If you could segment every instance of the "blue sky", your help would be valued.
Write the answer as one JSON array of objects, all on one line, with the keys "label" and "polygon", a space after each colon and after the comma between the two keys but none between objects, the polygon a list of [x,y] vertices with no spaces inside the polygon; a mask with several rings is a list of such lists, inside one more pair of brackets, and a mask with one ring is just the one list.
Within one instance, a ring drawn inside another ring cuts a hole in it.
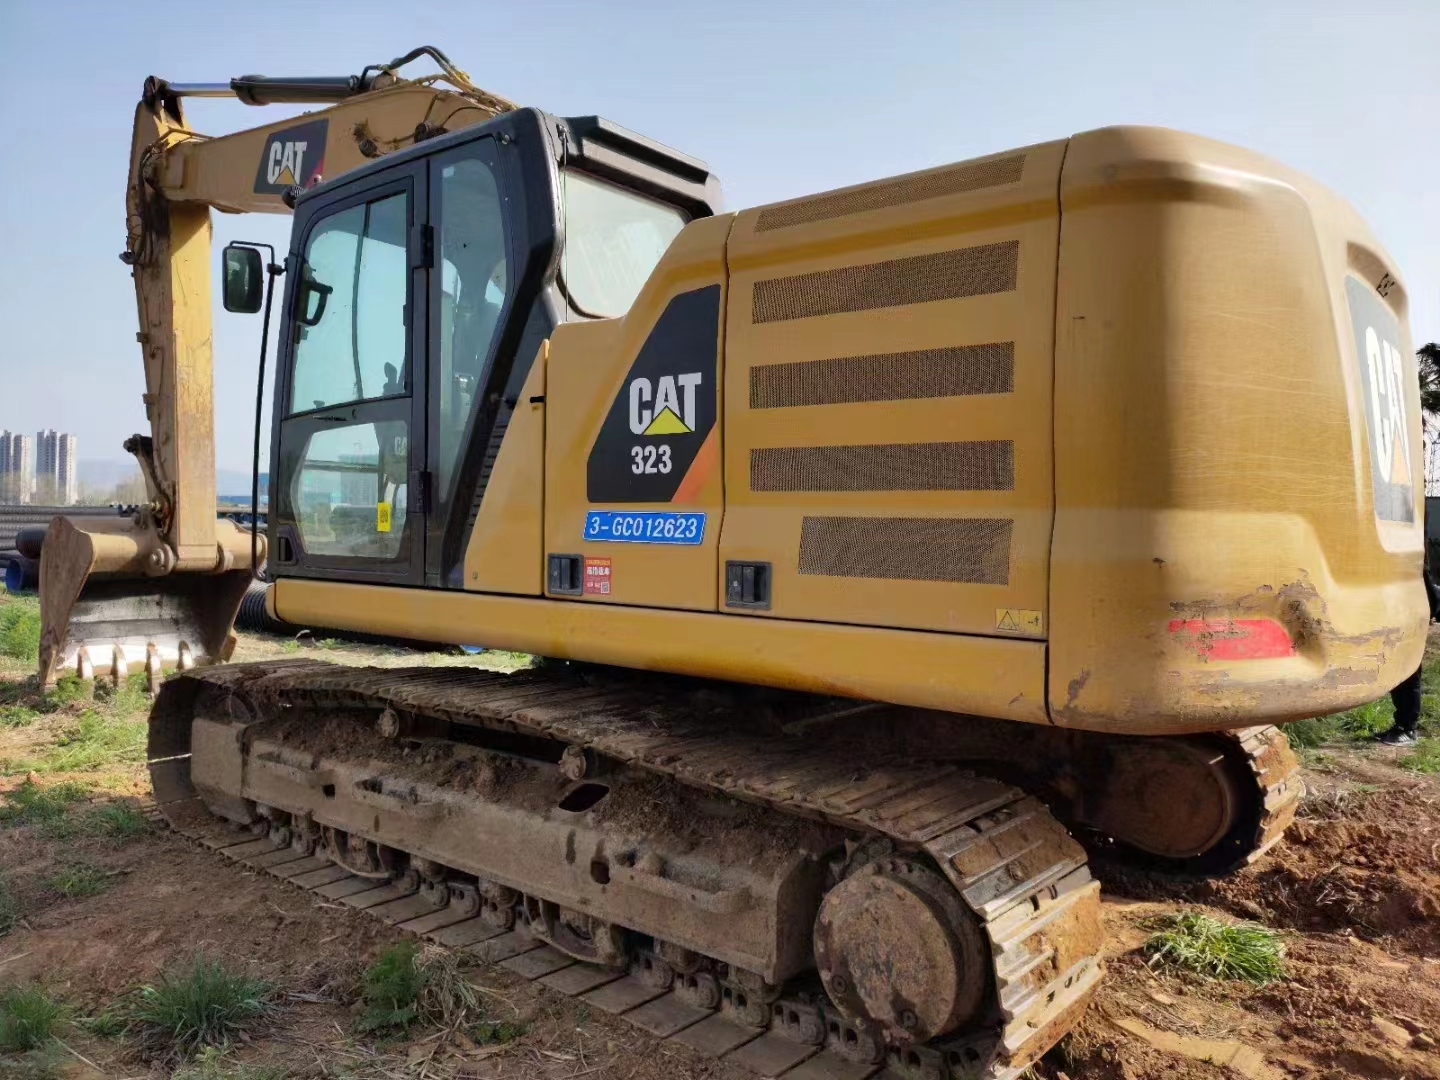
[{"label": "blue sky", "polygon": [[[1255,148],[1314,175],[1354,203],[1398,262],[1412,297],[1411,328],[1416,344],[1440,337],[1440,3],[1119,2],[710,2],[498,0],[482,3],[265,1],[145,9],[133,3],[3,0],[0,21],[7,57],[0,75],[4,144],[0,174],[0,314],[8,331],[0,342],[0,429],[58,428],[79,434],[81,459],[123,458],[122,439],[145,428],[133,292],[118,255],[124,240],[123,192],[132,112],[145,75],[211,82],[254,71],[277,75],[350,73],[424,43],[440,46],[483,87],[560,114],[598,113],[711,162],[734,209],[976,156],[1109,124],[1148,123],[1187,129]],[[222,467],[248,469],[259,320],[226,314],[216,307],[217,456]],[[198,130],[218,134],[285,115],[229,102],[195,102],[188,116]],[[235,237],[285,243],[289,218],[216,216],[216,249]]]}]

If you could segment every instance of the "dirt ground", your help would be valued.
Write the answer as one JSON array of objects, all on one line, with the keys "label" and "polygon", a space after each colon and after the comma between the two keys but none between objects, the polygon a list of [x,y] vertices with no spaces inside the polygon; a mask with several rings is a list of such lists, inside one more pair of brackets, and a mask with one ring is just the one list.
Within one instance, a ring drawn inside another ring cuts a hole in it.
[{"label": "dirt ground", "polygon": [[[1101,868],[1108,930],[1108,977],[1080,1027],[1032,1070],[1039,1080],[1198,1080],[1202,1078],[1440,1078],[1440,777],[1396,768],[1391,750],[1349,743],[1306,755],[1308,795],[1288,840],[1256,865],[1220,882],[1177,885]],[[479,1046],[422,1029],[393,1044],[356,1036],[351,991],[361,968],[401,935],[376,920],[228,862],[155,824],[133,839],[53,834],[0,822],[0,869],[23,913],[7,935],[0,928],[0,988],[37,981],[68,1006],[73,1020],[61,1028],[64,1052],[43,1066],[51,1076],[159,1078],[174,1073],[125,1037],[103,1037],[79,1018],[96,1016],[176,963],[202,952],[267,979],[282,990],[282,1009],[269,1026],[236,1046],[210,1076],[221,1078],[596,1078],[600,1080],[732,1080],[741,1071],[647,1037],[617,1020],[495,968],[474,969],[490,1019],[528,1025],[523,1035],[505,1044]],[[18,723],[0,708],[0,797],[30,780],[41,787],[78,780],[94,808],[121,801],[144,810],[148,787],[134,742],[122,729],[143,719],[143,702],[117,702],[105,722],[119,731],[114,747],[67,771],[59,751],[93,736],[76,734],[81,702]],[[1156,914],[1195,909],[1261,923],[1284,934],[1287,977],[1266,986],[1221,982],[1151,970],[1140,951]],[[333,644],[314,653],[348,663],[516,663],[510,656],[462,658]],[[99,870],[96,895],[66,898],[52,885],[58,869],[78,864]],[[0,660],[0,704],[16,700],[25,665]],[[295,652],[290,643],[246,638],[238,660]],[[31,1059],[0,1056],[0,1077],[47,1076]]]}]

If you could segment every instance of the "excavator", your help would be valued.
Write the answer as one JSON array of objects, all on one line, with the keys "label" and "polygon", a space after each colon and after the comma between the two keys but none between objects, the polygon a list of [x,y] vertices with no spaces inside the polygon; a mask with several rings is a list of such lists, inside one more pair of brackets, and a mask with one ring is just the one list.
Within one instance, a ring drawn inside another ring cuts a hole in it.
[{"label": "excavator", "polygon": [[[150,433],[129,440],[151,500],[126,518],[55,520],[41,548],[42,678],[149,675],[156,688],[149,749],[155,798],[176,828],[239,860],[488,960],[764,1077],[1016,1077],[1077,1023],[1101,976],[1102,919],[1091,857],[1190,878],[1233,871],[1278,843],[1302,794],[1296,763],[1277,725],[1374,700],[1416,668],[1425,643],[1418,392],[1400,273],[1356,213],[1318,183],[1256,153],[1168,129],[1112,127],[735,213],[705,163],[597,116],[560,117],[481,91],[439,51],[428,47],[352,76],[147,83],[135,114],[125,255],[136,281]],[[281,284],[265,536],[214,518],[210,211],[294,213],[284,259],[235,243],[220,258],[225,309],[258,313]],[[296,624],[519,650],[543,659],[527,670],[355,668],[299,659],[230,665],[235,607],[263,563],[270,614]],[[195,95],[319,106],[301,117],[210,139],[188,128],[182,106]],[[440,74],[409,79],[399,69],[425,55]]]}]

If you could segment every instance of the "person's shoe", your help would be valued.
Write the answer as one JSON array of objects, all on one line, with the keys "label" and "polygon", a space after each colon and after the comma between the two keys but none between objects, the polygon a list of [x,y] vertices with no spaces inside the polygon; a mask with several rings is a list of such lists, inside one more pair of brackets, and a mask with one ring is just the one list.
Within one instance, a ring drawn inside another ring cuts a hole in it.
[{"label": "person's shoe", "polygon": [[1392,728],[1375,736],[1376,741],[1385,745],[1400,746],[1410,746],[1415,744],[1417,740],[1415,735],[1397,728]]}]

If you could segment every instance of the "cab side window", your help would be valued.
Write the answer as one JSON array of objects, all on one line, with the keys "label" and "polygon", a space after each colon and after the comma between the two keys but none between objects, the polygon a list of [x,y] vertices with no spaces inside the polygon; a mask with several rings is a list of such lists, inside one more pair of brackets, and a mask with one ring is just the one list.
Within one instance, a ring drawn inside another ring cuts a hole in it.
[{"label": "cab side window", "polygon": [[308,238],[295,299],[296,340],[289,412],[294,414],[335,405],[408,393],[406,314],[409,278],[407,253],[408,199],[403,193],[343,210],[320,221]]},{"label": "cab side window", "polygon": [[[494,172],[484,158],[487,148],[476,148],[446,162],[439,170],[437,248],[440,332],[435,386],[436,460],[431,463],[440,499],[447,499],[464,443],[465,434],[479,397],[487,362],[500,321],[509,282],[503,209]],[[432,200],[437,196],[432,179]]]}]

